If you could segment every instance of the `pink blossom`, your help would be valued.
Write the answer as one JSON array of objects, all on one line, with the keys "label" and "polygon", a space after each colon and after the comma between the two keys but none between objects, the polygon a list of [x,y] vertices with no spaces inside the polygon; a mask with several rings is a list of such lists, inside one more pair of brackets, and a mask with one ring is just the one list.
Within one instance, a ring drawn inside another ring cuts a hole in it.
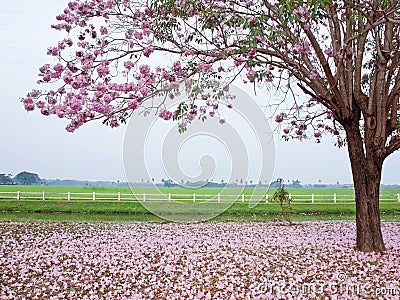
[{"label": "pink blossom", "polygon": [[165,120],[169,120],[171,119],[173,114],[172,112],[165,109],[164,109],[160,112],[159,117],[160,117]]},{"label": "pink blossom", "polygon": [[315,138],[320,138],[321,137],[321,133],[319,132],[315,132],[314,135]]},{"label": "pink blossom", "polygon": [[45,64],[45,65],[39,68],[40,73],[46,73],[48,72],[50,68],[50,64]]},{"label": "pink blossom", "polygon": [[174,90],[178,90],[180,86],[180,83],[176,81],[172,82],[170,84],[170,89]]},{"label": "pink blossom", "polygon": [[190,56],[194,55],[194,51],[192,50],[187,50],[184,52],[184,56],[187,56],[185,57]]},{"label": "pink blossom", "polygon": [[199,71],[204,72],[206,73],[211,71],[211,64],[199,63],[198,67]]},{"label": "pink blossom", "polygon": [[145,57],[149,57],[154,51],[154,48],[150,47],[147,47],[143,49],[143,54]]},{"label": "pink blossom", "polygon": [[40,96],[41,95],[41,91],[39,90],[32,90],[29,94],[30,97],[36,98]]},{"label": "pink blossom", "polygon": [[140,88],[139,89],[140,93],[144,96],[148,95],[151,91],[148,87],[142,87]]},{"label": "pink blossom", "polygon": [[311,74],[310,72],[310,79],[315,79],[318,75],[315,70],[312,70]]},{"label": "pink blossom", "polygon": [[48,74],[47,74],[43,76],[43,81],[46,82],[50,82],[51,80],[51,76]]},{"label": "pink blossom", "polygon": [[256,49],[252,48],[254,49],[252,49],[248,52],[248,56],[250,57],[254,57],[256,53]]},{"label": "pink blossom", "polygon": [[162,70],[161,75],[162,73],[162,78],[166,80],[170,80],[172,77],[172,75],[168,72],[166,70]]},{"label": "pink blossom", "polygon": [[185,122],[181,122],[183,123],[178,123],[178,127],[181,128],[186,128],[187,127],[187,123]]},{"label": "pink blossom", "polygon": [[305,42],[301,44],[295,44],[294,47],[294,51],[292,51],[296,54],[309,53],[310,51],[310,47],[309,43]]},{"label": "pink blossom", "polygon": [[131,100],[128,104],[128,108],[132,110],[135,110],[138,106],[138,101],[136,100]]},{"label": "pink blossom", "polygon": [[125,61],[124,63],[124,67],[129,70],[131,70],[135,65],[133,62],[129,61]]},{"label": "pink blossom", "polygon": [[189,121],[193,121],[194,120],[196,115],[191,113],[190,114],[186,114],[184,117]]},{"label": "pink blossom", "polygon": [[182,70],[182,67],[180,62],[179,61],[175,61],[173,64],[173,70],[178,72]]},{"label": "pink blossom", "polygon": [[280,123],[284,120],[285,114],[281,113],[281,114],[276,115],[275,120],[275,122]]},{"label": "pink blossom", "polygon": [[52,68],[58,73],[59,73],[63,72],[65,68],[64,67],[62,64],[59,63],[57,64]]},{"label": "pink blossom", "polygon": [[59,48],[57,47],[52,47],[48,48],[47,54],[53,56],[58,56],[59,54]]},{"label": "pink blossom", "polygon": [[332,49],[328,48],[330,49],[327,49],[323,52],[329,57],[333,57],[333,54]]},{"label": "pink blossom", "polygon": [[100,30],[101,35],[105,35],[108,34],[108,31],[106,27],[102,26],[101,25]]},{"label": "pink blossom", "polygon": [[96,70],[98,74],[100,77],[104,77],[109,74],[109,68],[106,66],[100,65],[102,66],[97,67]]},{"label": "pink blossom", "polygon": [[70,124],[66,126],[66,131],[70,132],[71,133],[75,131],[76,128],[77,127],[71,124]]},{"label": "pink blossom", "polygon": [[150,73],[150,67],[147,65],[141,65],[139,68],[140,73],[145,76],[148,76]]},{"label": "pink blossom", "polygon": [[296,15],[300,15],[300,21],[302,22],[306,22],[310,16],[309,15],[308,8],[306,7],[300,7],[297,9],[293,10],[293,14]]},{"label": "pink blossom", "polygon": [[26,110],[29,111],[33,111],[35,108],[34,102],[33,102],[32,98],[29,97],[22,100],[22,101]]},{"label": "pink blossom", "polygon": [[250,82],[254,82],[256,78],[256,74],[258,74],[253,70],[252,69],[250,70],[246,73],[246,76]]}]

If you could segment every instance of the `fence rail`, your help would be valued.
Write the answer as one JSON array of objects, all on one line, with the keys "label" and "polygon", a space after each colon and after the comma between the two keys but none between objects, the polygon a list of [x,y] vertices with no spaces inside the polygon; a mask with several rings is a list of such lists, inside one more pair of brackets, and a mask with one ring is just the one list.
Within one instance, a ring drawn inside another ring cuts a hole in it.
[{"label": "fence rail", "polygon": [[[0,192],[0,200],[16,200],[31,201],[40,200],[44,201],[48,200],[71,201],[107,201],[111,202],[128,201],[181,201],[202,202],[206,201],[217,202],[223,202],[235,200],[237,202],[248,202],[252,195],[241,194],[237,195],[223,194],[198,194],[194,193],[188,194],[150,194],[144,193],[140,194],[124,193],[104,193],[92,192],[88,193],[78,192],[35,192],[18,191],[14,192]],[[354,203],[355,199],[353,194],[290,194],[289,196],[293,204],[311,204]],[[400,203],[400,194],[380,194],[380,202],[396,202]],[[271,203],[271,195],[265,194],[263,195],[255,195],[255,197],[262,197],[264,203]]]}]

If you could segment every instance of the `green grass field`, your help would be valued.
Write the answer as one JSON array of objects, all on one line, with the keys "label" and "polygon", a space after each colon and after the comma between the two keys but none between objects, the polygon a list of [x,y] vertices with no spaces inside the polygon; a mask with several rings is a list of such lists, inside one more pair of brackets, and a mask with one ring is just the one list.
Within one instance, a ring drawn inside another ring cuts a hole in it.
[{"label": "green grass field", "polygon": [[[139,201],[125,200],[122,195],[120,202],[116,198],[118,193],[131,195],[131,190],[127,187],[94,187],[90,186],[76,187],[40,186],[0,186],[0,219],[5,220],[92,221],[116,221],[120,222],[131,221],[162,221],[162,219],[152,214]],[[351,189],[292,189],[288,191],[293,194],[293,212],[292,219],[297,220],[354,220],[355,210],[354,200],[350,199],[355,192]],[[189,197],[180,195],[196,193],[198,203],[209,197],[204,195],[216,195],[221,192],[221,202],[225,202],[225,195],[234,195],[245,194],[245,202],[241,203],[241,197],[222,214],[215,218],[216,221],[233,220],[250,220],[263,221],[280,217],[280,208],[277,204],[265,203],[265,199],[253,208],[249,208],[248,201],[253,190],[249,189],[227,189],[223,192],[218,188],[196,189],[172,188],[161,188],[160,192],[166,194],[170,193],[174,195],[174,200]],[[381,191],[382,197],[381,206],[382,220],[400,221],[400,204],[397,200],[398,189],[385,189]],[[160,210],[170,212],[171,214],[178,213],[176,203],[169,203],[165,197],[162,201],[158,201]],[[2,199],[2,192],[16,192],[21,191],[21,199]],[[71,195],[71,201],[65,201],[66,192],[77,193],[88,193],[82,197],[86,200],[75,200]],[[140,198],[143,193],[149,194],[159,192],[150,188],[143,187],[132,190]],[[51,199],[51,196],[58,197],[58,193],[63,193],[64,200]],[[34,198],[24,198],[25,192],[34,193]],[[219,205],[215,196],[214,203],[209,206],[211,210]],[[267,191],[259,189],[255,192],[259,195],[264,195]],[[92,192],[96,192],[96,201],[92,200]],[[41,200],[42,192],[45,192],[46,200]],[[333,202],[333,194],[337,195],[337,203]],[[268,193],[270,198],[275,190],[270,189]],[[311,203],[311,194],[314,194],[315,203]],[[113,200],[109,197],[112,193]]]},{"label": "green grass field", "polygon": [[[194,192],[197,200],[206,199],[221,193],[222,200],[230,198],[234,195],[239,196],[244,193],[247,200],[252,193],[259,196],[268,193],[270,199],[275,190],[273,189],[256,189],[226,188],[228,189],[212,188],[195,189],[183,188],[161,188],[159,189],[147,187],[134,187],[133,190],[128,187],[104,187],[84,186],[80,187],[74,186],[70,187],[66,186],[0,186],[0,199],[9,198],[16,198],[16,192],[20,191],[21,200],[38,199],[42,199],[42,193],[45,192],[46,199],[67,199],[67,192],[71,193],[71,199],[92,200],[94,191],[96,199],[101,200],[116,200],[119,192],[121,200],[133,200],[132,192],[134,193],[137,198],[142,199],[144,194],[150,199],[160,197],[155,195],[162,193],[165,195],[172,194],[173,199],[191,199]],[[312,189],[303,188],[299,189],[288,189],[288,192],[292,194],[293,203],[311,203],[313,193],[315,202],[334,202],[334,195],[335,193],[337,202],[354,202],[354,190],[345,188],[328,188]],[[400,189],[381,189],[381,201],[397,201],[398,196]],[[167,196],[159,198],[165,200]]]},{"label": "green grass field", "polygon": [[[0,192],[14,192],[20,190],[20,191],[39,192],[45,191],[46,192],[99,192],[115,193],[119,192],[130,193],[131,191],[129,187],[112,187],[90,186],[30,186],[8,185],[0,185]],[[320,193],[329,194],[338,193],[344,194],[353,193],[353,189],[332,189],[328,188],[324,189],[310,189],[303,188],[299,189],[289,189],[290,192],[296,192],[296,194],[309,194],[313,193],[315,194]],[[219,188],[204,188],[194,189],[177,187],[167,188],[163,187],[159,190],[163,192],[184,193],[192,193],[194,190],[197,193],[218,193]],[[154,188],[144,187],[134,187],[134,193],[140,193],[147,192]],[[383,190],[383,192],[400,192],[400,189],[390,189],[388,190]],[[240,188],[229,188],[230,191],[240,191]],[[270,189],[269,191],[270,195],[273,189]]]},{"label": "green grass field", "polygon": [[[21,191],[36,192],[78,192],[89,193],[93,192],[102,193],[131,193],[130,187],[110,187],[88,186],[28,186],[6,185],[0,185],[0,192],[15,192],[19,190]],[[331,195],[335,194],[340,195],[354,194],[354,190],[350,188],[300,188],[298,189],[288,189],[289,193],[300,195],[308,195],[312,194],[321,195]],[[199,194],[216,194],[222,189],[218,188],[211,188],[193,189],[187,188],[176,187],[172,188],[160,188],[159,190],[164,193],[168,193],[169,192],[179,194],[191,193],[195,192]],[[154,188],[144,187],[134,187],[134,193],[141,194],[155,189]],[[380,194],[391,195],[400,193],[400,189],[382,189]],[[227,188],[226,190],[231,193],[240,192],[242,188]],[[268,194],[272,195],[275,189],[269,189]],[[244,189],[245,193],[251,191],[251,189]],[[263,189],[263,190],[265,194],[265,189]]]}]

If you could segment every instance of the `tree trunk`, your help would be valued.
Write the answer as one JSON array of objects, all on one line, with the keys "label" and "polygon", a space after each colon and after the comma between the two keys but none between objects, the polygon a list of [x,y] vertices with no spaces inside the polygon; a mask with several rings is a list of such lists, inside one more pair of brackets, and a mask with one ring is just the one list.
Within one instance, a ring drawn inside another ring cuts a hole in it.
[{"label": "tree trunk", "polygon": [[369,151],[369,149],[377,149],[371,139],[367,139],[363,142],[358,124],[347,128],[346,129],[349,155],[354,183],[356,207],[356,219],[357,235],[356,240],[357,250],[365,252],[382,252],[386,250],[383,240],[381,229],[379,202],[380,186],[383,159],[380,159],[375,150]]}]

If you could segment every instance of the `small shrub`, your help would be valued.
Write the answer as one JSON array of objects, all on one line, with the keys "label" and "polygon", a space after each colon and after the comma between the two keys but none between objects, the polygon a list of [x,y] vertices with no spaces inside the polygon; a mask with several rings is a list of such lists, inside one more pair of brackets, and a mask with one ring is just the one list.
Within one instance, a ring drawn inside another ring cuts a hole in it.
[{"label": "small shrub", "polygon": [[272,197],[272,202],[278,203],[280,205],[281,209],[282,217],[291,224],[292,223],[290,218],[292,211],[291,200],[289,196],[289,194],[285,187],[283,183],[283,180],[284,179],[280,178],[276,181],[278,181],[280,185],[274,193]]}]

